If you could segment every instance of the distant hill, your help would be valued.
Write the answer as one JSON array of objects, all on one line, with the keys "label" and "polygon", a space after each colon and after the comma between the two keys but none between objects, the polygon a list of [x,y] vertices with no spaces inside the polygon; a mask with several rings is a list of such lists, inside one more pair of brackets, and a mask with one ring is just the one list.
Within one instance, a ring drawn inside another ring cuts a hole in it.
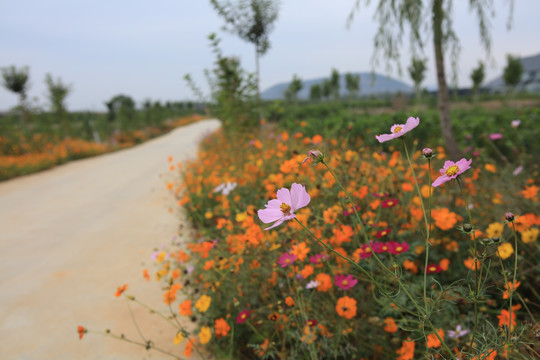
[{"label": "distant hill", "polygon": [[[372,73],[365,72],[363,73],[354,73],[360,75],[360,90],[358,94],[360,96],[366,96],[388,94],[394,94],[399,92],[404,93],[410,93],[414,92],[412,87],[402,82],[387,76],[374,73],[374,81],[372,84]],[[261,94],[261,98],[265,100],[276,100],[284,98],[284,93],[289,86],[290,82],[277,84],[265,90]],[[309,99],[309,95],[311,86],[317,84],[321,83],[329,77],[322,77],[320,78],[306,80],[302,80],[303,87],[299,94],[299,99]],[[344,98],[348,93],[346,89],[345,74],[340,74],[340,95]]]}]

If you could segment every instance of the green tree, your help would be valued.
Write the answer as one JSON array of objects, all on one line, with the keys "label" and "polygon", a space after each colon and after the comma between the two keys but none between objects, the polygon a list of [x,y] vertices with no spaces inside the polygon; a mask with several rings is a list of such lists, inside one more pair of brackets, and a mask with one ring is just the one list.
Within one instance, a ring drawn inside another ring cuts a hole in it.
[{"label": "green tree", "polygon": [[322,98],[328,99],[332,93],[332,90],[333,86],[330,80],[326,79],[326,81],[325,79],[321,85]]},{"label": "green tree", "polygon": [[45,83],[47,87],[48,93],[48,97],[52,111],[61,125],[61,130],[63,137],[69,136],[71,133],[71,128],[68,116],[65,105],[65,99],[71,90],[69,85],[63,84],[60,78],[55,81],[49,73],[47,73],[45,79]]},{"label": "green tree", "polygon": [[135,103],[133,99],[126,95],[120,94],[115,96],[105,104],[108,110],[108,118],[110,122],[118,122],[118,125],[121,130],[128,130],[132,128],[135,114]]},{"label": "green tree", "polygon": [[330,82],[331,95],[336,101],[339,99],[340,95],[340,77],[339,73],[337,69],[332,69],[331,73]]},{"label": "green tree", "polygon": [[[432,39],[435,59],[438,87],[438,105],[441,128],[447,151],[451,159],[456,160],[461,156],[461,152],[454,138],[450,113],[450,104],[445,65],[445,53],[450,50],[455,79],[457,75],[457,61],[459,53],[459,41],[453,29],[452,15],[453,1],[449,0],[432,0],[428,1],[416,0],[378,0],[375,15],[379,27],[374,39],[375,49],[372,60],[375,67],[381,57],[385,59],[388,70],[391,70],[391,64],[397,64],[398,72],[401,72],[399,64],[400,56],[400,50],[407,27],[410,35],[412,52],[416,53],[424,50],[426,38]],[[489,29],[489,19],[494,16],[493,6],[494,0],[468,0],[469,8],[475,13],[478,20],[481,42],[488,55],[491,49],[491,39]],[[354,15],[360,8],[361,4],[369,4],[371,0],[357,0],[348,18],[348,25],[352,22]],[[513,8],[513,0],[510,0],[509,20],[512,18]],[[430,36],[423,36],[421,31],[426,28],[430,30]]]},{"label": "green tree", "polygon": [[484,63],[480,61],[478,67],[472,70],[471,74],[470,75],[471,80],[473,83],[472,92],[473,90],[473,98],[475,103],[477,102],[479,89],[484,80],[485,76],[485,67]]},{"label": "green tree", "polygon": [[260,73],[259,58],[267,52],[270,47],[269,34],[273,29],[273,25],[278,16],[279,4],[276,0],[239,0],[234,3],[227,1],[209,0],[219,15],[223,17],[226,23],[225,29],[237,35],[243,40],[250,42],[255,46],[256,81],[256,92],[259,109],[259,117],[262,121],[263,116],[260,98]]},{"label": "green tree", "polygon": [[65,99],[71,90],[70,85],[63,84],[60,78],[55,82],[51,75],[47,73],[46,75],[45,82],[47,86],[48,92],[48,96],[51,106],[51,111],[57,113],[61,113],[66,111],[65,103]]},{"label": "green tree", "polygon": [[522,63],[519,57],[515,57],[507,53],[507,64],[504,69],[503,78],[509,94],[512,94],[517,86],[521,80],[522,75],[524,70]]},{"label": "green tree", "polygon": [[355,75],[350,73],[346,73],[345,76],[346,87],[348,92],[351,99],[357,97],[358,93],[360,90],[360,75],[358,74]]},{"label": "green tree", "polygon": [[3,81],[3,85],[6,89],[15,93],[19,95],[19,102],[22,108],[26,99],[29,85],[28,81],[29,77],[29,68],[26,66],[18,69],[13,65],[6,68],[1,69]]},{"label": "green tree", "polygon": [[320,101],[322,96],[322,89],[320,84],[315,84],[310,87],[310,100],[315,101]]},{"label": "green tree", "polygon": [[289,86],[285,92],[285,96],[288,101],[294,102],[296,103],[298,99],[298,95],[299,91],[303,88],[302,80],[295,74],[294,76],[293,74],[293,79],[289,85]]},{"label": "green tree", "polygon": [[413,57],[410,65],[408,69],[409,74],[414,83],[415,93],[415,97],[416,103],[419,103],[421,96],[421,85],[425,77],[425,72],[427,68],[426,64],[427,60],[425,59],[421,59]]}]

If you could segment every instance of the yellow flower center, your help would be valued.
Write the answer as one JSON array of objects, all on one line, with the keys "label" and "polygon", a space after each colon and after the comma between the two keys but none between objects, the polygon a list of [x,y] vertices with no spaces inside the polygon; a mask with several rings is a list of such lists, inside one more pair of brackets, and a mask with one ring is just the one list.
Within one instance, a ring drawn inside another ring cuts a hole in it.
[{"label": "yellow flower center", "polygon": [[396,249],[396,251],[402,251],[403,248],[400,246],[399,245]]},{"label": "yellow flower center", "polygon": [[449,176],[453,176],[458,173],[459,169],[458,165],[453,165],[446,169],[445,174]]},{"label": "yellow flower center", "polygon": [[291,206],[285,203],[282,203],[280,206],[281,211],[285,214],[286,214],[290,213],[291,207]]},{"label": "yellow flower center", "polygon": [[348,281],[347,280],[343,280],[342,283],[343,286],[347,286],[348,285]]},{"label": "yellow flower center", "polygon": [[393,129],[393,133],[399,133],[402,129],[402,127],[401,126],[397,126]]}]

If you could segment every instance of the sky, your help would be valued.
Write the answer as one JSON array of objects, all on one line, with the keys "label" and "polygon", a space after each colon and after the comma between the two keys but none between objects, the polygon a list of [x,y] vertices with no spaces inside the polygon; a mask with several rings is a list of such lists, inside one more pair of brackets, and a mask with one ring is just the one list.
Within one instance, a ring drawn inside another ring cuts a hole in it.
[{"label": "sky", "polygon": [[[222,30],[224,23],[207,0],[2,0],[0,4],[0,66],[30,67],[30,84],[29,97],[34,105],[46,109],[49,105],[44,80],[47,73],[72,87],[66,101],[69,110],[105,111],[104,102],[119,94],[129,95],[139,104],[146,99],[154,101],[182,101],[196,99],[183,78],[188,73],[203,91],[209,93],[204,69],[212,70],[215,59],[207,38],[211,32],[222,38],[221,47],[223,54],[240,57],[242,66],[249,72],[255,71],[254,46]],[[261,59],[261,90],[291,80],[294,74],[305,80],[326,76],[335,68],[341,73],[375,71],[412,84],[405,70],[412,56],[406,41],[400,49],[403,73],[387,72],[383,64],[373,69],[371,61],[374,48],[373,40],[378,25],[374,18],[376,0],[356,14],[353,22],[348,29],[345,22],[356,0],[281,0],[278,20],[270,36],[271,48]],[[491,19],[492,51],[489,59],[481,45],[476,16],[469,11],[467,0],[454,0],[453,22],[461,45],[458,79],[459,87],[470,87],[470,73],[480,60],[487,61],[486,82],[502,74],[507,55],[528,56],[540,53],[540,0],[516,0],[512,30],[507,30],[509,0],[495,0],[495,17]],[[437,84],[432,46],[429,42],[425,50],[428,66],[424,87],[432,88]],[[0,87],[0,111],[7,111],[18,103],[18,95]]]}]

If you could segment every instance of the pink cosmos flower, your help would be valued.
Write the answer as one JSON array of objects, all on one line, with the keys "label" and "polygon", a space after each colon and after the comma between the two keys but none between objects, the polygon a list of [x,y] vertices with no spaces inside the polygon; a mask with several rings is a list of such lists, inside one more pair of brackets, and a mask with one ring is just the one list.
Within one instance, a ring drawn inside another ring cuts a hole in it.
[{"label": "pink cosmos flower", "polygon": [[512,128],[516,128],[519,127],[520,123],[521,125],[521,120],[517,119],[516,120],[512,120],[511,122],[511,126]]},{"label": "pink cosmos flower", "polygon": [[347,275],[341,274],[343,275],[336,275],[335,278],[335,285],[343,290],[346,290],[350,289],[356,285],[358,281],[355,277],[351,275]]},{"label": "pink cosmos flower", "polygon": [[467,170],[471,168],[470,165],[473,159],[467,160],[463,158],[455,163],[451,161],[447,160],[444,164],[443,168],[440,170],[441,176],[438,177],[432,184],[433,187],[436,187],[448,181],[456,178],[460,175]]},{"label": "pink cosmos flower", "polygon": [[278,259],[277,263],[282,267],[286,267],[292,264],[293,264],[297,257],[296,256],[296,255],[289,253],[283,253]]},{"label": "pink cosmos flower", "polygon": [[396,124],[392,126],[390,130],[392,134],[375,135],[376,139],[381,143],[400,137],[404,135],[419,125],[419,118],[409,117],[406,124]]},{"label": "pink cosmos flower", "polygon": [[503,138],[503,135],[500,133],[493,133],[489,135],[490,140],[495,141],[493,140],[498,140]]},{"label": "pink cosmos flower", "polygon": [[290,192],[287,188],[282,188],[277,191],[277,199],[270,200],[266,206],[266,208],[258,210],[258,218],[264,223],[276,222],[272,225],[264,230],[268,230],[277,226],[288,220],[296,218],[295,211],[307,205],[310,201],[310,197],[304,186],[293,182]]}]

